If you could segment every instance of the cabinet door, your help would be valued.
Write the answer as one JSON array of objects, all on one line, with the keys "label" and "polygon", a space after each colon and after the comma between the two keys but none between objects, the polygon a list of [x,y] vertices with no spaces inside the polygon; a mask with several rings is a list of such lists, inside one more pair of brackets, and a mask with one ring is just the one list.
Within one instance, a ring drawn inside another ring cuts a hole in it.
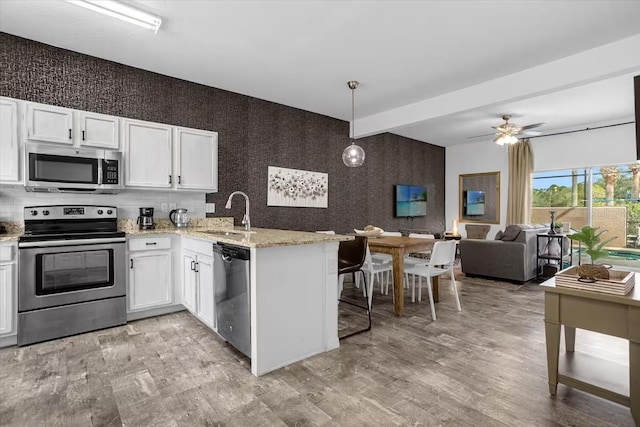
[{"label": "cabinet door", "polygon": [[76,112],[77,126],[80,130],[80,145],[101,148],[112,149],[119,150],[119,137],[118,118],[111,116],[93,113],[83,112]]},{"label": "cabinet door", "polygon": [[182,261],[182,303],[186,309],[193,313],[196,313],[196,274],[194,270],[195,266],[196,258],[195,254],[183,250]]},{"label": "cabinet door", "polygon": [[124,159],[126,172],[125,177],[125,185],[133,187],[146,187],[171,188],[173,181],[171,174],[172,160],[171,141],[172,143],[171,127],[154,123],[124,120],[123,129],[123,134],[125,141],[125,154]]},{"label": "cabinet door", "polygon": [[135,253],[130,254],[129,299],[129,311],[149,308],[166,305],[172,303],[172,289],[171,252],[160,252]]},{"label": "cabinet door", "polygon": [[4,98],[0,98],[0,154],[0,182],[5,183],[19,183],[21,179],[20,175],[18,129],[18,107],[17,102]]},{"label": "cabinet door", "polygon": [[214,304],[213,262],[213,258],[208,256],[198,255],[197,259],[198,281],[198,315],[204,323],[213,328],[215,327]]},{"label": "cabinet door", "polygon": [[73,145],[72,130],[73,117],[72,110],[64,108],[46,105],[28,103],[27,106],[26,116],[27,124],[26,128],[27,132],[27,139],[31,141],[50,142]]},{"label": "cabinet door", "polygon": [[6,264],[4,265],[0,265],[0,335],[11,333],[13,329],[14,310],[13,303],[14,299],[13,294],[13,272],[14,264]]},{"label": "cabinet door", "polygon": [[176,128],[175,134],[176,148],[176,162],[177,188],[198,190],[217,191],[217,156],[218,152],[217,141],[217,133],[213,132],[182,128]]}]

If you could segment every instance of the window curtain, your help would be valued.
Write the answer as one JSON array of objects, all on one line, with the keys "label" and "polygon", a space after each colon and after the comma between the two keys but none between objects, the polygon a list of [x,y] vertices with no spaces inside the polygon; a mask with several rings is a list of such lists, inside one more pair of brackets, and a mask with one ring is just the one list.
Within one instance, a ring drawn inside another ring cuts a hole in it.
[{"label": "window curtain", "polygon": [[532,188],[533,158],[529,140],[525,139],[518,143],[508,146],[509,171],[508,186],[507,214],[506,221],[506,225],[528,223],[531,217]]}]

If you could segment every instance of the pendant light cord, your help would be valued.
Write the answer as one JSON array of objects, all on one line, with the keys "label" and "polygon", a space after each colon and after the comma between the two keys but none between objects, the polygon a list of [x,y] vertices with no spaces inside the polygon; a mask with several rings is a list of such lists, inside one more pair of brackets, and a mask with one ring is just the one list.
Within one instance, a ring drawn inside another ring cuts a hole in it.
[{"label": "pendant light cord", "polygon": [[351,88],[352,94],[352,141],[352,145],[355,144],[355,88]]}]

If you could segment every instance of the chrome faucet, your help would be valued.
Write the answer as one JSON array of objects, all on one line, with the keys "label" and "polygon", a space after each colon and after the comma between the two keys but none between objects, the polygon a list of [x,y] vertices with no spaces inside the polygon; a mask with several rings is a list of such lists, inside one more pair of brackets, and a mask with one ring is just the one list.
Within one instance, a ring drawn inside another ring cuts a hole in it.
[{"label": "chrome faucet", "polygon": [[225,206],[227,209],[231,209],[231,204],[233,196],[237,194],[244,196],[246,202],[245,205],[245,213],[241,223],[245,226],[245,231],[250,232],[250,220],[249,211],[250,207],[249,198],[247,194],[241,191],[236,191],[231,193]]}]

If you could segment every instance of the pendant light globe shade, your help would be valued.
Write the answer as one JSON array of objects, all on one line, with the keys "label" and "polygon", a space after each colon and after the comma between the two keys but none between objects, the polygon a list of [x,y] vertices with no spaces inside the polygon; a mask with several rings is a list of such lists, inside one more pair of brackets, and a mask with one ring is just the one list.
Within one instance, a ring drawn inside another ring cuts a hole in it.
[{"label": "pendant light globe shade", "polygon": [[359,146],[354,143],[345,148],[342,155],[342,159],[345,165],[349,167],[357,167],[362,166],[365,160],[365,153],[363,149]]},{"label": "pendant light globe shade", "polygon": [[343,163],[348,167],[358,167],[363,165],[365,158],[365,153],[364,149],[355,143],[355,90],[359,85],[358,81],[353,80],[346,82],[351,91],[352,101],[351,105],[352,107],[352,114],[351,129],[352,135],[351,140],[351,144],[344,149],[342,156]]}]

